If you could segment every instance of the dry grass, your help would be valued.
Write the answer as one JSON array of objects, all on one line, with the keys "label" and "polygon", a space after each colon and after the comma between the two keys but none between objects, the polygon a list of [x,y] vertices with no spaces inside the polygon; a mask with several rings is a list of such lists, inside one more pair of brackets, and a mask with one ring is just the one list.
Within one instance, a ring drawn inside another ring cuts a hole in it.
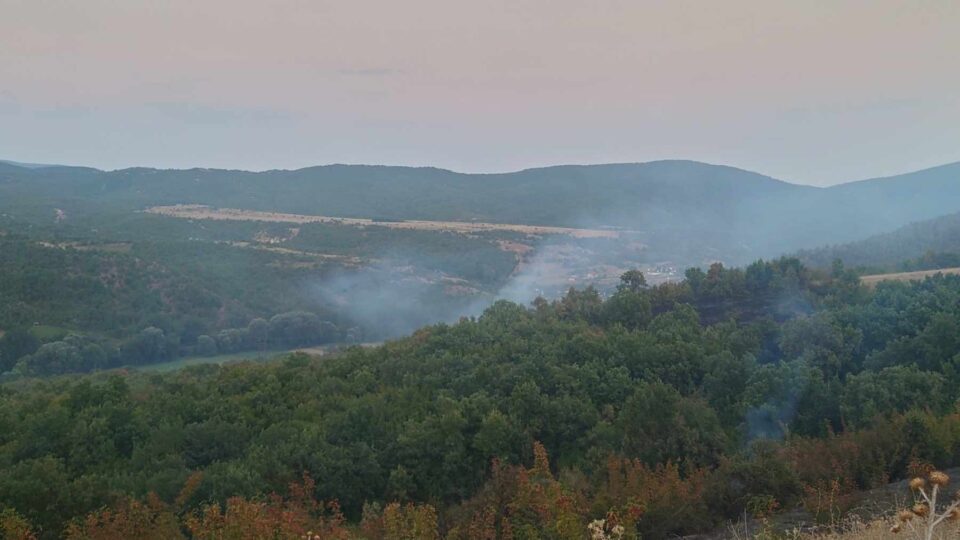
[{"label": "dry grass", "polygon": [[78,251],[95,251],[113,253],[127,253],[131,251],[133,243],[127,242],[98,243],[64,242],[53,243],[51,242],[41,241],[36,244],[42,247],[53,249],[74,249]]},{"label": "dry grass", "polygon": [[[904,530],[898,533],[890,532],[894,519],[878,519],[866,522],[855,519],[849,519],[838,525],[813,532],[803,532],[799,530],[775,531],[761,527],[752,530],[741,523],[731,526],[724,537],[734,540],[918,540],[923,538],[922,533],[918,533],[908,530]],[[955,539],[960,538],[960,528],[955,524],[937,531],[933,538],[937,540]]]},{"label": "dry grass", "polygon": [[[838,531],[803,535],[799,537],[805,540],[910,540],[923,537],[907,530],[896,533],[890,531],[893,522],[889,520],[876,520],[866,523],[854,522]],[[960,538],[960,528],[956,524],[938,530],[934,537],[936,539],[955,539]]]},{"label": "dry grass", "polygon": [[933,276],[939,274],[960,274],[960,267],[932,270],[885,274],[867,275],[860,278],[862,283],[869,286],[873,286],[882,281],[921,281],[927,277]]},{"label": "dry grass", "polygon": [[854,522],[843,530],[831,532],[806,535],[801,538],[812,540],[883,540],[902,539],[906,537],[901,533],[897,534],[890,532],[891,523],[885,520],[877,520],[868,523]]},{"label": "dry grass", "polygon": [[307,257],[324,261],[334,261],[349,265],[360,265],[366,262],[375,262],[375,259],[364,259],[360,257],[292,249],[267,245],[238,241],[224,241],[218,243],[235,247],[247,249],[252,249],[282,254]]},{"label": "dry grass", "polygon": [[960,501],[949,498],[947,492],[951,477],[943,471],[933,470],[926,474],[913,477],[908,483],[913,499],[913,503],[898,504],[896,512],[890,512],[890,517],[880,518],[865,522],[859,520],[855,516],[841,522],[826,532],[805,536],[801,538],[834,540],[860,540],[906,538],[920,540],[933,540],[960,537],[960,524],[957,519],[960,515]]},{"label": "dry grass", "polygon": [[345,218],[316,215],[307,215],[257,211],[225,208],[214,208],[202,205],[174,205],[148,208],[145,212],[171,217],[189,219],[226,220],[290,223],[323,223],[362,227],[377,226],[398,229],[435,231],[468,234],[489,231],[504,231],[535,235],[565,235],[577,238],[618,238],[623,231],[600,229],[591,229],[478,222],[432,221],[421,220],[379,221],[362,218]]}]

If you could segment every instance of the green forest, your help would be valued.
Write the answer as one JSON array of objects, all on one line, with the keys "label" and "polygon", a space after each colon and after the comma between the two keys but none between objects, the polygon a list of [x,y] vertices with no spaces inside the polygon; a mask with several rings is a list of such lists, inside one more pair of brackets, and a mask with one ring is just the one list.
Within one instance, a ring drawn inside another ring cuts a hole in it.
[{"label": "green forest", "polygon": [[[409,330],[458,312],[503,282],[517,264],[514,255],[498,248],[493,239],[372,227],[365,230],[332,226],[306,226],[285,248],[275,251],[236,243],[261,231],[279,234],[287,229],[232,223],[189,223],[139,214],[112,230],[100,229],[96,239],[79,226],[62,227],[55,231],[34,232],[17,222],[10,233],[0,229],[0,371],[36,375],[89,371],[114,367],[152,364],[186,356],[206,356],[243,351],[283,351],[298,347],[337,343],[356,343],[404,334]],[[384,287],[406,296],[392,310],[392,321],[386,315],[356,316],[339,303],[344,298],[376,297]],[[468,284],[466,295],[445,295],[445,283]],[[334,293],[319,294],[317,283],[343,283]],[[390,249],[389,264],[377,261],[372,255]],[[423,279],[438,282],[423,285]]]},{"label": "green forest", "polygon": [[[150,253],[164,246],[151,245],[113,249],[97,246],[93,249],[52,247],[20,237],[11,236],[0,238],[0,328],[5,329],[0,339],[0,372],[14,371],[22,375],[43,375],[90,371],[118,366],[151,364],[186,355],[209,356],[246,350],[273,350],[345,340],[359,341],[359,330],[338,320],[321,306],[288,302],[278,279],[296,280],[295,276],[269,268],[259,253],[209,247],[204,260],[193,263],[208,267],[206,272],[189,272],[190,266],[158,262],[164,258]],[[250,285],[246,295],[238,294],[231,286]],[[180,248],[180,257],[188,258],[196,254]],[[232,278],[227,278],[226,271],[232,263]],[[263,266],[261,272],[249,272],[258,265]],[[264,319],[257,314],[268,313]]]},{"label": "green forest", "polygon": [[[241,531],[269,530],[278,538],[414,538],[585,538],[592,529],[623,538],[662,538],[711,530],[745,512],[764,516],[799,505],[816,519],[852,505],[858,491],[904,477],[919,468],[960,464],[960,276],[939,276],[913,283],[888,282],[869,290],[839,262],[830,271],[811,270],[795,259],[785,258],[734,268],[689,269],[685,281],[649,287],[640,271],[625,272],[616,293],[603,298],[595,289],[572,290],[555,301],[538,299],[529,306],[500,301],[475,318],[425,327],[410,336],[372,349],[356,347],[323,359],[296,353],[275,362],[198,366],[160,375],[116,370],[71,377],[25,378],[0,387],[0,527],[8,537],[71,538],[233,538]],[[265,339],[271,339],[272,323],[266,320]]]},{"label": "green forest", "polygon": [[845,264],[864,269],[870,272],[925,270],[960,266],[960,212],[912,223],[892,231],[854,242],[799,251],[797,257],[811,266],[828,267],[833,260],[842,259]]}]

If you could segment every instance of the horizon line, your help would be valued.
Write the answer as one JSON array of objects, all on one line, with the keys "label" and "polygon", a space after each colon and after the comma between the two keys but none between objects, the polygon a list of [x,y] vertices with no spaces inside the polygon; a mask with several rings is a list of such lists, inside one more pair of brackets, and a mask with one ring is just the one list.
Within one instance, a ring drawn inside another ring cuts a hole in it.
[{"label": "horizon line", "polygon": [[867,181],[888,179],[906,175],[920,173],[941,168],[960,165],[960,160],[887,175],[849,180],[826,185],[806,184],[782,179],[760,172],[729,164],[704,161],[687,158],[666,158],[647,161],[623,162],[562,163],[491,172],[468,172],[430,165],[409,165],[337,162],[324,164],[310,165],[294,168],[242,169],[236,168],[195,166],[186,168],[180,167],[132,166],[110,169],[86,165],[54,164],[23,162],[7,159],[0,159],[0,164],[5,164],[29,170],[38,170],[48,168],[67,168],[90,169],[100,172],[111,173],[139,169],[162,171],[182,171],[201,170],[261,174],[273,172],[296,172],[311,169],[335,167],[360,167],[414,169],[428,169],[466,176],[485,176],[519,174],[526,172],[559,168],[582,168],[612,166],[639,166],[663,163],[687,163],[712,167],[732,169],[766,178],[771,180],[796,186],[825,189],[833,187]]}]

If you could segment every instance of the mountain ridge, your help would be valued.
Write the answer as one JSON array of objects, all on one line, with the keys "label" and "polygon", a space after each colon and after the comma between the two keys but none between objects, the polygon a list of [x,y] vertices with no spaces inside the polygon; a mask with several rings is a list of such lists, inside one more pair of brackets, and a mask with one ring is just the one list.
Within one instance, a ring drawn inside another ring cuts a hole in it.
[{"label": "mountain ridge", "polygon": [[[460,173],[439,168],[374,165],[326,165],[300,169],[259,172],[205,168],[177,169],[130,168],[112,171],[67,166],[31,169],[0,165],[0,195],[12,204],[13,200],[34,201],[37,209],[25,217],[32,220],[61,208],[69,217],[132,213],[154,206],[185,204],[310,215],[397,220],[465,221],[587,228],[610,226],[645,232],[641,241],[652,247],[651,255],[658,260],[697,263],[713,258],[736,263],[829,244],[847,243],[918,221],[960,211],[960,162],[896,176],[826,187],[795,184],[735,167],[685,160],[661,160],[634,164],[562,165],[504,173]],[[23,214],[25,208],[6,205],[0,207]]]},{"label": "mountain ridge", "polygon": [[494,172],[468,172],[427,165],[405,165],[362,163],[334,163],[310,165],[296,168],[276,168],[257,170],[214,167],[166,168],[161,167],[135,166],[112,169],[106,169],[89,166],[62,164],[34,164],[5,159],[0,159],[0,163],[29,170],[49,168],[83,169],[104,173],[111,173],[132,171],[185,172],[193,171],[243,173],[248,174],[294,173],[336,168],[430,171],[460,176],[480,177],[487,176],[502,176],[555,170],[576,169],[627,168],[673,164],[703,166],[718,169],[725,169],[768,179],[784,184],[809,188],[828,190],[861,183],[895,180],[908,176],[954,168],[960,169],[960,161],[950,162],[896,174],[856,179],[824,186],[790,181],[738,166],[691,159],[670,158],[646,161],[625,162],[581,163],[565,163]]}]

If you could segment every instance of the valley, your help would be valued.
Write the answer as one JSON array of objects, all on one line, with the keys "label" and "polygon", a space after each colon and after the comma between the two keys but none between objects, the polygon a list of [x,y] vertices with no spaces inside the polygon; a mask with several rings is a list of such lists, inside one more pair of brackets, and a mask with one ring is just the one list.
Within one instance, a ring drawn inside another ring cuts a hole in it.
[{"label": "valley", "polygon": [[[649,164],[550,168],[482,178],[436,170],[342,166],[267,173],[0,167],[0,399],[7,438],[0,442],[0,501],[20,501],[16,514],[39,530],[52,531],[115,520],[169,524],[172,537],[226,507],[277,531],[289,525],[270,519],[281,509],[346,538],[361,537],[406,511],[419,515],[446,538],[469,540],[476,522],[548,532],[570,525],[575,539],[597,515],[611,518],[648,539],[722,530],[748,507],[763,522],[812,530],[838,512],[852,514],[860,493],[906,477],[922,464],[947,466],[960,446],[955,414],[960,248],[960,215],[952,191],[958,166],[827,189],[796,186],[735,169],[679,161]],[[138,513],[142,493],[156,493],[150,516]],[[531,476],[548,492],[524,492]],[[337,508],[322,519],[311,508]],[[903,205],[906,184],[916,205]],[[511,510],[487,511],[498,500]],[[69,516],[44,508],[71,508]]]},{"label": "valley", "polygon": [[176,0],[0,1],[0,540],[960,540],[960,1],[723,2],[526,0],[284,1]]},{"label": "valley", "polygon": [[[652,163],[553,167],[490,175],[472,175],[428,168],[333,166],[255,173],[241,171],[128,169],[116,171],[60,166],[26,168],[0,163],[0,240],[5,246],[6,295],[14,300],[0,314],[2,332],[35,323],[87,335],[111,351],[149,328],[159,329],[170,343],[162,356],[191,356],[209,338],[226,353],[251,345],[237,338],[251,321],[289,313],[310,313],[331,328],[324,340],[375,340],[403,336],[425,325],[478,315],[499,298],[526,304],[540,295],[549,301],[563,297],[569,288],[596,287],[602,298],[614,293],[624,272],[639,269],[650,285],[680,282],[687,267],[742,264],[791,252],[814,266],[827,267],[838,257],[870,274],[944,267],[950,257],[935,254],[960,248],[951,239],[959,221],[937,213],[950,210],[960,165],[945,166],[886,179],[868,180],[827,188],[798,186],[739,169],[685,161],[664,161]],[[80,290],[80,294],[36,295],[29,259],[48,260],[55,270],[43,268],[44,289]],[[877,268],[877,261],[901,262],[915,256],[917,268]],[[904,186],[911,186],[912,204],[903,204]],[[106,365],[125,361],[111,353]],[[880,210],[865,213],[864,200]],[[916,217],[933,219],[912,224],[905,221]]]}]

